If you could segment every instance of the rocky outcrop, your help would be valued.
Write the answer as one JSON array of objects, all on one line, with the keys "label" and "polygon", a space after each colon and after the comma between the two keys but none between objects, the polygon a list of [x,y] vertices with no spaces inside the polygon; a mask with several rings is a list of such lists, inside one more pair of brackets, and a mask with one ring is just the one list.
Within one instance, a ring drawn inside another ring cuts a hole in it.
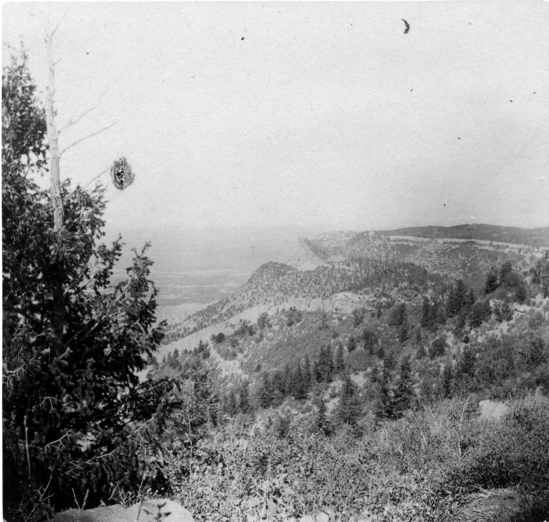
[{"label": "rocky outcrop", "polygon": [[291,265],[299,270],[313,270],[325,262],[324,261],[327,257],[325,253],[316,249],[308,239],[301,237],[298,240],[298,253],[290,262]]},{"label": "rocky outcrop", "polygon": [[484,400],[479,402],[480,415],[482,419],[493,420],[499,420],[509,411],[509,407],[505,403],[497,401],[488,400]]},{"label": "rocky outcrop", "polygon": [[184,508],[179,503],[165,499],[157,499],[144,502],[140,502],[126,509],[120,505],[106,506],[85,510],[73,509],[59,513],[50,522],[194,522],[193,518],[190,512]]},{"label": "rocky outcrop", "polygon": [[322,308],[327,312],[346,314],[351,314],[356,309],[362,308],[369,311],[374,311],[375,298],[368,296],[355,294],[351,292],[343,292],[330,296],[328,299],[324,300]]}]

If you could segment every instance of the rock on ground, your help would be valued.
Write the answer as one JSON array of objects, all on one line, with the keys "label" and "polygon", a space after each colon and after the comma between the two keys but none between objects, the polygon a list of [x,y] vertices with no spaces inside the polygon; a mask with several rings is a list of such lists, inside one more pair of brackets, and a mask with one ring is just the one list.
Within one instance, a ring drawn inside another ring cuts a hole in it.
[{"label": "rock on ground", "polygon": [[190,512],[184,508],[179,503],[165,499],[157,499],[141,503],[138,503],[128,508],[119,505],[105,506],[87,510],[83,510],[73,509],[56,514],[51,522],[194,522],[193,518]]},{"label": "rock on ground", "polygon": [[487,400],[479,401],[479,405],[481,418],[491,420],[498,420],[502,418],[509,410],[508,406],[502,402],[498,401]]}]

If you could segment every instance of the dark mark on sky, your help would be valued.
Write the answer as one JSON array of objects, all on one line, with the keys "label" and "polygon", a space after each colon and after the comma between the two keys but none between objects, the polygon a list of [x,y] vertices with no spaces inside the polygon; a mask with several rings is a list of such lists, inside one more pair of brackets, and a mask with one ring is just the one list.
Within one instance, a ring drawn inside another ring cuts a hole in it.
[{"label": "dark mark on sky", "polygon": [[406,20],[402,19],[403,23],[404,21],[405,27],[404,34],[407,34],[408,33],[410,29],[410,25]]}]

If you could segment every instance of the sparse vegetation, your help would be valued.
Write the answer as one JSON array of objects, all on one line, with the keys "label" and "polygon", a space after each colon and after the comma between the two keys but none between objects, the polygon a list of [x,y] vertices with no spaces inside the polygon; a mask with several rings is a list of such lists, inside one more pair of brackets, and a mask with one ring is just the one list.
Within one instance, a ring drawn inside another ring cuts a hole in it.
[{"label": "sparse vegetation", "polygon": [[[324,263],[306,272],[281,263],[265,263],[240,290],[169,329],[168,343],[231,318],[235,320],[198,341],[194,350],[173,349],[160,363],[152,354],[163,338],[163,325],[155,325],[156,291],[149,277],[151,262],[144,249],[136,254],[126,280],[110,288],[112,267],[120,255],[120,241],[109,247],[98,243],[102,235],[103,193],[62,187],[66,223],[62,236],[51,232],[51,198],[23,174],[32,156],[36,170],[44,169],[44,120],[24,63],[10,65],[3,76],[3,134],[4,361],[3,390],[4,498],[10,498],[6,519],[33,521],[48,519],[55,510],[83,503],[131,502],[162,493],[183,502],[197,520],[294,520],[321,512],[323,521],[459,520],[460,509],[471,493],[479,489],[514,488],[523,498],[522,512],[549,516],[549,304],[547,300],[547,253],[478,247],[475,242],[421,243],[369,233],[326,234],[303,242]],[[520,232],[483,227],[453,230],[451,235],[515,239]],[[481,416],[477,406],[482,399],[506,401],[508,410],[499,421]],[[66,315],[59,330],[55,304],[61,295]],[[544,239],[543,231],[527,234],[528,244]],[[256,306],[256,315],[233,317]],[[148,366],[147,378],[140,382],[137,373]],[[424,231],[430,238],[441,230]]]}]

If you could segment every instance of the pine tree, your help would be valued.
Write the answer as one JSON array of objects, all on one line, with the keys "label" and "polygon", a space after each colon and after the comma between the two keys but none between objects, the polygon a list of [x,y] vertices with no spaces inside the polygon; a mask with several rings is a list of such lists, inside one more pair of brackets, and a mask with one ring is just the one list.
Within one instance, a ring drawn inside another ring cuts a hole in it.
[{"label": "pine tree", "polygon": [[296,389],[296,380],[293,372],[291,371],[289,363],[285,364],[283,378],[285,386],[284,387],[284,395],[295,395]]},{"label": "pine tree", "polygon": [[408,327],[407,322],[403,322],[405,323],[401,324],[398,330],[398,338],[400,343],[405,343],[408,339],[409,338]]},{"label": "pine tree", "polygon": [[510,261],[505,261],[500,268],[498,282],[500,287],[501,286],[505,286],[508,282],[509,277],[513,272],[513,270],[512,265]]},{"label": "pine tree", "polygon": [[434,324],[434,320],[436,320],[436,314],[433,319],[431,312],[431,304],[428,298],[424,296],[422,306],[421,326],[425,328],[430,328]]},{"label": "pine tree", "polygon": [[275,407],[279,406],[283,402],[286,395],[286,381],[282,372],[278,370],[276,370],[273,375],[272,382],[272,387],[273,391],[272,398],[272,405]]},{"label": "pine tree", "polygon": [[356,348],[356,340],[353,335],[351,335],[348,340],[347,345],[347,350],[349,353],[353,352]]},{"label": "pine tree", "polygon": [[331,345],[326,346],[325,372],[325,382],[329,383],[332,381],[334,370],[334,354]]},{"label": "pine tree", "polygon": [[236,397],[234,390],[230,390],[227,394],[225,399],[224,402],[224,409],[227,414],[233,416],[238,412],[238,409]]},{"label": "pine tree", "polygon": [[331,430],[327,416],[327,410],[326,405],[321,396],[319,399],[319,405],[317,414],[315,420],[315,428],[321,433],[325,435],[329,434]]},{"label": "pine tree", "polygon": [[472,328],[479,327],[484,321],[488,319],[491,314],[491,309],[490,302],[487,300],[483,301],[479,301],[474,304],[471,310],[470,317],[470,324]]},{"label": "pine tree", "polygon": [[361,403],[357,388],[356,386],[349,376],[345,376],[345,378],[339,394],[339,402],[336,411],[336,417],[339,423],[342,424],[356,425],[361,413]]},{"label": "pine tree", "polygon": [[376,409],[376,417],[379,419],[390,419],[394,418],[394,412],[395,412],[393,396],[393,390],[392,390],[388,372],[384,369],[379,377],[380,386],[378,399]]},{"label": "pine tree", "polygon": [[411,372],[411,365],[409,357],[405,356],[402,360],[400,366],[399,377],[394,392],[394,411],[397,416],[406,410],[410,408],[414,395],[412,375]]},{"label": "pine tree", "polygon": [[251,412],[251,407],[249,395],[249,385],[248,381],[243,381],[240,387],[239,396],[239,408],[242,413],[246,414]]},{"label": "pine tree", "polygon": [[312,370],[310,360],[308,355],[306,355],[303,364],[302,374],[304,383],[305,393],[309,393],[311,388],[312,374]]},{"label": "pine tree", "polygon": [[345,370],[345,366],[343,349],[343,345],[339,342],[335,353],[334,366],[334,372],[337,374],[342,372]]},{"label": "pine tree", "polygon": [[302,400],[306,398],[307,392],[302,373],[301,367],[298,363],[294,372],[294,386],[293,397],[297,400]]},{"label": "pine tree", "polygon": [[363,346],[368,353],[373,354],[376,347],[378,343],[378,337],[375,332],[371,331],[372,330],[365,329],[362,334]]},{"label": "pine tree", "polygon": [[450,364],[446,364],[443,371],[441,387],[442,387],[442,393],[444,398],[449,398],[452,396],[453,386],[453,373],[452,368]]},{"label": "pine tree", "polygon": [[499,287],[498,274],[496,270],[493,266],[487,276],[484,287],[485,294],[487,295],[493,292]]},{"label": "pine tree", "polygon": [[389,320],[389,324],[398,328],[404,323],[406,322],[407,318],[407,311],[405,303],[401,303],[396,305],[392,310]]},{"label": "pine tree", "polygon": [[447,309],[447,313],[448,317],[452,317],[459,313],[465,304],[466,294],[466,288],[463,280],[459,279],[456,283],[456,285],[451,288],[450,293],[448,298]]},{"label": "pine tree", "polygon": [[475,290],[471,289],[467,292],[465,299],[464,305],[469,311],[475,302],[475,296],[474,291]]},{"label": "pine tree", "polygon": [[263,371],[261,377],[256,393],[257,403],[259,407],[265,409],[271,406],[273,399],[273,392],[272,387],[271,380],[267,372]]},{"label": "pine tree", "polygon": [[388,372],[390,372],[395,368],[396,364],[396,360],[395,355],[392,351],[388,351],[385,355],[384,360],[384,369]]},{"label": "pine tree", "polygon": [[424,346],[422,345],[420,345],[417,351],[416,356],[417,359],[422,359],[426,357],[427,356],[427,352]]},{"label": "pine tree", "polygon": [[321,347],[319,351],[317,369],[317,382],[331,382],[333,371],[333,356],[332,351],[329,345],[325,347]]}]

